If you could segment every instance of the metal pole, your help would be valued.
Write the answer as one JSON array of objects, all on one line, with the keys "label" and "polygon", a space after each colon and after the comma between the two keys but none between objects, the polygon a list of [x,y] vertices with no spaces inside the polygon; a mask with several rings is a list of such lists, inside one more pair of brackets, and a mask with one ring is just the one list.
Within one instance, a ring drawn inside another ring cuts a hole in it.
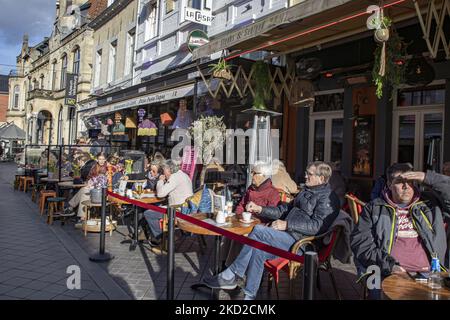
[{"label": "metal pole", "polygon": [[[106,202],[107,188],[106,186],[102,188],[102,195],[101,218],[101,223],[100,242],[99,253],[88,258],[92,261],[97,262],[103,262],[108,261],[114,258],[114,256],[110,254],[105,252],[105,243],[106,221]],[[109,222],[112,224],[112,221]],[[109,226],[112,227],[112,225]]]},{"label": "metal pole", "polygon": [[167,210],[168,216],[168,229],[169,233],[168,240],[168,261],[167,282],[167,300],[174,300],[174,229],[175,209],[169,206]]},{"label": "metal pole", "polygon": [[314,300],[314,292],[317,272],[318,262],[318,258],[317,253],[312,251],[305,252],[305,261],[303,279],[303,296],[304,300]]},{"label": "metal pole", "polygon": [[[61,181],[61,177],[62,165],[62,147],[60,144],[59,151],[59,167],[58,172],[59,172],[58,176],[58,180]],[[57,185],[58,187],[58,184]]]}]

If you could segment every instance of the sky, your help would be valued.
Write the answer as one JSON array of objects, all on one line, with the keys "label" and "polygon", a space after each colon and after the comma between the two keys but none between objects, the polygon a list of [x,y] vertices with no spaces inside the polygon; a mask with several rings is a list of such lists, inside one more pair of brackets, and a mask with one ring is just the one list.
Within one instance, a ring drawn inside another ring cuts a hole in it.
[{"label": "sky", "polygon": [[[15,69],[16,57],[20,52],[22,44],[23,36],[27,32],[29,36],[29,45],[32,46],[42,41],[45,36],[50,36],[54,19],[55,11],[55,6],[56,0],[0,0],[0,74],[8,74],[11,69]],[[4,64],[9,65],[11,66],[4,66]]]}]

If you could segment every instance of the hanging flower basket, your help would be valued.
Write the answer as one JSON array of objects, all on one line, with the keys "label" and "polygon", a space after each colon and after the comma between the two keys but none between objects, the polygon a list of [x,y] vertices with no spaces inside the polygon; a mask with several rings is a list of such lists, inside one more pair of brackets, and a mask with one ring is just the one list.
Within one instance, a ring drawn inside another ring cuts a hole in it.
[{"label": "hanging flower basket", "polygon": [[225,70],[224,68],[223,70],[219,70],[213,71],[213,73],[212,74],[214,78],[224,79],[227,80],[231,80],[232,78],[232,74],[230,70]]}]

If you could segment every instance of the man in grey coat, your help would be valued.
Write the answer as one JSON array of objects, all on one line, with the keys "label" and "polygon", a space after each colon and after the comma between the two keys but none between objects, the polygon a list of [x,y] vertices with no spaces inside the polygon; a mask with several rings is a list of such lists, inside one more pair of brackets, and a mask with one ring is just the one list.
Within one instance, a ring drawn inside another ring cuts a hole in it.
[{"label": "man in grey coat", "polygon": [[[383,277],[395,273],[429,271],[432,254],[436,254],[439,258],[442,270],[448,267],[448,253],[446,233],[443,219],[450,211],[450,178],[440,174],[430,171],[426,173],[412,171],[408,164],[394,164],[387,171],[387,187],[380,197],[367,204],[364,208],[358,224],[354,229],[351,239],[351,246],[355,257],[356,263],[364,269],[372,265],[379,266]],[[417,183],[424,184],[431,188],[431,193],[421,193],[417,187]]]},{"label": "man in grey coat", "polygon": [[[314,162],[309,164],[305,173],[305,188],[290,204],[283,204],[276,207],[262,207],[250,202],[245,208],[259,217],[272,220],[270,226],[257,225],[249,235],[251,239],[288,251],[294,243],[299,239],[324,233],[330,228],[340,211],[339,199],[329,186],[328,181],[332,173],[332,169],[328,164],[321,162]],[[273,259],[277,257],[270,253],[245,245],[236,259],[226,270],[208,279],[204,279],[204,283],[212,289],[234,289],[237,285],[237,277],[244,278],[246,275],[246,284],[244,290],[246,301],[255,299],[260,285],[264,269],[264,262],[269,259]]]}]

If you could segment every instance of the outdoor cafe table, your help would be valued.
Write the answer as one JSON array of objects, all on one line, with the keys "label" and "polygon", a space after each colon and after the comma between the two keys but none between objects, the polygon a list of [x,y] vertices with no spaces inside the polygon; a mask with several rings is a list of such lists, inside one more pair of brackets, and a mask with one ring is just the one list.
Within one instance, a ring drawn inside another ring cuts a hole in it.
[{"label": "outdoor cafe table", "polygon": [[55,184],[56,188],[55,189],[57,195],[59,196],[60,192],[58,183],[60,182],[73,181],[73,178],[69,177],[62,177],[60,181],[58,178],[51,178],[45,177],[47,178],[41,178],[40,181],[47,184]]},{"label": "outdoor cafe table", "polygon": [[[411,278],[408,274],[404,273],[405,274],[394,274],[384,279],[382,285],[382,289],[385,297],[392,300],[450,300],[450,289],[443,284],[441,289],[437,290],[433,290],[428,287],[427,283],[419,282]],[[442,273],[443,278],[447,277],[449,273]]]},{"label": "outdoor cafe table", "polygon": [[[130,247],[130,251],[134,251],[135,250],[138,243],[138,227],[139,221],[138,216],[138,206],[137,206],[133,204],[133,210],[135,215],[134,224],[134,233]],[[145,198],[137,199],[131,199],[140,202],[144,204],[153,204],[162,202],[166,199],[163,198],[151,197],[143,197]],[[109,196],[108,197],[108,201],[109,201],[116,204],[123,205],[131,205],[131,203]]]},{"label": "outdoor cafe table", "polygon": [[[177,219],[177,225],[180,229],[184,231],[200,235],[210,235],[215,236],[215,243],[214,266],[213,273],[216,274],[220,272],[220,244],[222,239],[221,235],[214,232],[191,223],[181,219]],[[253,221],[249,223],[244,223],[240,221],[241,216],[235,214],[234,216],[228,217],[226,221],[230,223],[219,227],[239,235],[244,235],[248,234],[253,230],[254,226],[259,224],[262,222],[254,216],[252,216]],[[200,220],[204,220],[208,218],[207,214],[203,213],[196,213],[189,216]],[[198,283],[191,286],[192,289],[196,289],[202,287],[206,287],[206,285],[202,283]],[[213,292],[214,295],[214,289]]]}]

